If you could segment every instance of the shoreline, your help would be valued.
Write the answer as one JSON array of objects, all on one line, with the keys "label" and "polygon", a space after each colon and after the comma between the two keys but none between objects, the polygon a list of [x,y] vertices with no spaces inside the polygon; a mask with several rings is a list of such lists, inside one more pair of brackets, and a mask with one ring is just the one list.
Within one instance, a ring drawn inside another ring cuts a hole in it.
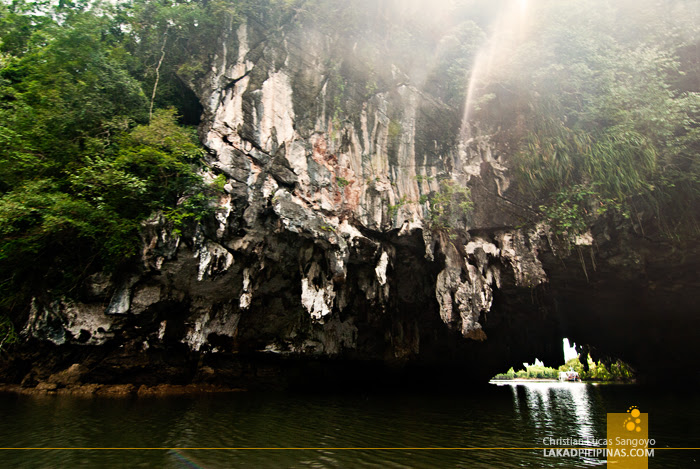
[{"label": "shoreline", "polygon": [[125,397],[129,396],[144,397],[179,396],[221,393],[245,392],[245,389],[219,385],[199,384],[176,385],[172,384],[146,385],[124,384],[99,384],[95,383],[85,384],[77,384],[60,387],[51,383],[41,383],[35,387],[23,387],[19,384],[0,384],[0,393],[9,393],[36,396],[50,396],[61,395],[65,396],[104,397]]},{"label": "shoreline", "polygon": [[[510,382],[561,382],[557,379],[541,378],[515,378],[513,379],[493,379],[489,380],[489,383]],[[560,381],[563,382],[565,381]]]},{"label": "shoreline", "polygon": [[522,378],[516,378],[514,379],[509,379],[505,380],[501,379],[493,379],[489,380],[489,384],[510,383],[544,382],[557,383],[569,383],[576,384],[576,383],[597,385],[602,384],[636,384],[636,381],[617,381],[613,380],[609,381],[593,380],[569,381],[562,381],[555,379]]}]

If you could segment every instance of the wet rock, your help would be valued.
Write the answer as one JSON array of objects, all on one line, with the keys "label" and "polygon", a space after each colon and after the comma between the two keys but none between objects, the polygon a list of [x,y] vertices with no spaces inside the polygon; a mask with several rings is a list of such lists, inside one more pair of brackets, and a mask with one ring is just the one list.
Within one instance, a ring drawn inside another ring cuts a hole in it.
[{"label": "wet rock", "polygon": [[40,303],[37,299],[33,300],[28,320],[22,332],[22,336],[35,338],[41,340],[47,340],[57,345],[61,345],[68,342],[86,345],[102,345],[114,336],[112,330],[113,320],[105,314],[103,305],[97,304],[84,304],[63,298],[52,302],[47,305]]},{"label": "wet rock", "polygon": [[129,383],[130,384],[120,384],[99,386],[95,391],[95,394],[99,396],[108,396],[115,397],[128,396],[136,394],[138,387],[133,384]]},{"label": "wet rock", "polygon": [[80,383],[82,375],[87,371],[81,365],[76,363],[72,365],[68,368],[60,372],[52,374],[48,379],[47,383],[55,384],[63,387]]},{"label": "wet rock", "polygon": [[195,384],[181,385],[177,385],[161,384],[163,385],[151,386],[139,386],[137,393],[138,397],[155,396],[191,395],[196,394],[221,393],[239,392],[243,390],[219,385]]},{"label": "wet rock", "polygon": [[42,382],[36,386],[35,391],[39,393],[52,393],[56,391],[58,387],[58,384],[54,383]]}]

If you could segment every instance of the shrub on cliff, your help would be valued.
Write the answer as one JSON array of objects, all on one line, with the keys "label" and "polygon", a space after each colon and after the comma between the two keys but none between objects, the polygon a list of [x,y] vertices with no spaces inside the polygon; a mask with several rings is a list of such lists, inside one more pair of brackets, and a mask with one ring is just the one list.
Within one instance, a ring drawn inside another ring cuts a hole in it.
[{"label": "shrub on cliff", "polygon": [[431,229],[447,231],[454,230],[466,230],[473,207],[469,188],[461,185],[456,181],[449,179],[442,179],[439,184],[440,190],[431,194],[428,198],[429,205],[428,220]]},{"label": "shrub on cliff", "polygon": [[0,231],[0,312],[17,312],[28,306],[28,298],[38,291],[73,292],[84,276],[100,269],[118,269],[140,254],[139,224],[154,212],[162,211],[178,224],[199,218],[208,210],[208,199],[196,167],[203,153],[194,130],[180,126],[176,109],[156,109],[149,118],[149,101],[143,89],[144,84],[130,74],[134,58],[122,47],[128,42],[118,15],[83,6],[67,7],[62,4],[47,12],[43,4],[15,2],[10,6],[0,5]]},{"label": "shrub on cliff", "polygon": [[[653,218],[665,234],[673,238],[686,229],[698,233],[697,205],[700,201],[700,165],[697,155],[700,148],[700,83],[697,79],[699,68],[695,51],[700,43],[700,28],[694,20],[697,2],[685,0],[670,2],[622,2],[557,0],[528,4],[530,35],[507,51],[507,66],[493,68],[482,93],[493,97],[492,104],[476,111],[473,118],[501,128],[508,137],[500,135],[514,151],[514,167],[519,189],[533,201],[533,206],[545,206],[544,214],[563,232],[571,233],[589,224],[598,210],[589,210],[592,206],[622,213],[646,213],[647,221]],[[586,195],[580,204],[572,201],[579,195]]]}]

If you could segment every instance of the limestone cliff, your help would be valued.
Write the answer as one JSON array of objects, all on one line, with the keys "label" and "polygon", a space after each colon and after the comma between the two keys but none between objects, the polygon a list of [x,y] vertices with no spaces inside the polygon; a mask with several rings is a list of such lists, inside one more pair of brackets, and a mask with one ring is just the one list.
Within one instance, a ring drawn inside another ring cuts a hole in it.
[{"label": "limestone cliff", "polygon": [[[698,288],[691,269],[698,263],[698,249],[674,253],[648,236],[618,226],[616,220],[601,218],[592,231],[568,245],[556,240],[512,185],[507,142],[487,123],[465,128],[460,105],[435,87],[433,74],[444,70],[419,60],[440,60],[448,30],[417,60],[367,60],[366,42],[349,43],[344,33],[323,31],[293,17],[273,32],[253,17],[223,34],[206,76],[190,84],[204,109],[199,135],[210,153],[203,174],[208,182],[222,174],[226,181],[212,218],[177,235],[159,215],[144,225],[142,264],[118,275],[94,274],[74,298],[36,297],[22,335],[35,348],[16,359],[7,377],[31,385],[80,361],[83,382],[185,383],[196,382],[245,386],[404,379],[484,380],[495,373],[536,357],[553,364],[561,360],[562,337],[592,346],[602,356],[623,357],[642,370],[659,365],[650,350],[682,357],[689,349],[698,314],[674,326],[678,313],[698,310],[684,290]],[[473,208],[454,215],[449,229],[434,229],[432,197],[442,191],[442,179],[470,188]],[[376,47],[375,55],[393,50]]]}]

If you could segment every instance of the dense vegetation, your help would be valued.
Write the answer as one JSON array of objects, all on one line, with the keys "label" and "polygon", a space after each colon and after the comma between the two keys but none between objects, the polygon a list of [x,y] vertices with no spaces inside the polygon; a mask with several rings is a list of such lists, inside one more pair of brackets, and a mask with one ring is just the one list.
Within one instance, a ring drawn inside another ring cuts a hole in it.
[{"label": "dense vegetation", "polygon": [[[80,1],[42,2],[16,1],[0,3],[0,315],[19,312],[26,308],[31,291],[51,290],[55,293],[72,292],[85,276],[99,270],[118,271],[140,254],[140,222],[161,211],[175,227],[207,214],[212,188],[204,187],[196,169],[204,153],[193,128],[182,124],[196,124],[200,110],[185,82],[201,71],[208,58],[205,45],[216,42],[217,22],[232,21],[235,10],[224,2],[201,3],[137,0],[117,5]],[[228,17],[215,14],[217,9],[227,9]]]},{"label": "dense vegetation", "polygon": [[576,371],[579,375],[580,379],[584,381],[629,381],[634,379],[634,373],[630,367],[623,362],[619,361],[612,363],[606,364],[600,361],[596,362],[588,355],[588,369],[585,369],[578,357],[570,359],[563,365],[558,368],[547,367],[542,364],[528,365],[523,369],[516,371],[511,367],[507,372],[496,375],[493,379],[498,380],[529,379],[558,379],[559,373],[571,370]]},{"label": "dense vegetation", "polygon": [[502,65],[494,68],[484,82],[480,96],[491,100],[476,113],[476,119],[501,125],[505,132],[504,140],[518,149],[514,162],[520,189],[534,199],[534,203],[561,233],[577,234],[602,212],[613,212],[642,224],[654,219],[653,227],[668,237],[678,239],[699,232],[697,205],[700,200],[700,59],[700,29],[696,2],[677,0],[659,2],[590,0],[585,2],[565,0],[530,2],[527,23],[530,34],[514,48],[500,52]]}]

